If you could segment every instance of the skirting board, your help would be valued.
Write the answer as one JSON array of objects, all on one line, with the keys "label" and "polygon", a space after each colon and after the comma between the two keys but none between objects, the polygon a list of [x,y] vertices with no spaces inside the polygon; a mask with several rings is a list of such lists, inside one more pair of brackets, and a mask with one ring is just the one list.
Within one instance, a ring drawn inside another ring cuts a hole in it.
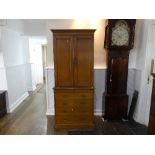
[{"label": "skirting board", "polygon": [[[55,115],[54,110],[55,109],[47,109],[46,115]],[[94,115],[97,116],[102,116],[103,114],[101,110],[94,110]]]},{"label": "skirting board", "polygon": [[29,92],[30,91],[34,91],[36,88],[36,86],[32,86],[34,87],[29,87],[27,88]]},{"label": "skirting board", "polygon": [[95,109],[94,111],[94,115],[97,116],[103,116],[103,114],[102,110]]},{"label": "skirting board", "polygon": [[29,96],[28,92],[25,92],[22,96],[15,101],[9,108],[8,113],[12,113],[25,99]]},{"label": "skirting board", "polygon": [[55,115],[54,109],[50,108],[52,109],[47,109],[46,115]]}]

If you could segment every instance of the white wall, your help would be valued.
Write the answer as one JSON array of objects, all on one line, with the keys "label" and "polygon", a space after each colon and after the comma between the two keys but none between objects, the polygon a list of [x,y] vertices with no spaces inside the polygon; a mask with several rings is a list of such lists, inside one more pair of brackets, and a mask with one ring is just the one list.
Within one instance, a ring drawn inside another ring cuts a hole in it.
[{"label": "white wall", "polygon": [[7,108],[8,106],[8,112],[10,112],[14,110],[21,102],[26,97],[28,96],[26,84],[25,64],[24,59],[25,56],[23,51],[22,36],[22,22],[19,20],[7,20],[7,25],[2,28],[1,37],[1,46],[2,44],[1,50],[3,54],[4,60],[4,64],[6,72],[7,89],[8,93],[8,103]]},{"label": "white wall", "polygon": [[35,85],[41,83],[43,83],[43,69],[42,54],[42,45],[47,43],[46,37],[40,37],[42,36],[38,37],[40,36],[36,37],[29,37],[29,44],[30,58],[30,62],[32,65],[31,64],[32,80],[34,84],[35,82]]},{"label": "white wall", "polygon": [[23,27],[25,36],[26,35],[29,36],[45,36],[46,34],[46,20],[44,19],[24,19],[22,20],[24,25]]},{"label": "white wall", "polygon": [[[12,19],[10,20],[6,20],[0,21],[3,25],[0,29],[0,82],[0,89],[7,89],[8,95],[8,112],[10,112],[14,110],[28,95],[28,90],[33,91],[35,88],[36,83],[39,83],[43,81],[40,77],[42,74],[42,69],[38,72],[36,71],[38,67],[33,64],[35,63],[31,63],[31,59],[29,45],[29,37],[34,35],[36,36],[45,35],[45,28],[46,28],[44,20],[24,20]],[[39,50],[39,53],[36,53],[36,56],[37,58],[40,52],[40,56],[41,61],[37,61],[35,62],[40,62],[42,61],[41,56],[41,46],[40,46],[36,49]],[[36,65],[42,66],[41,62]],[[4,65],[2,62],[4,57]],[[39,76],[35,73],[40,73]]]},{"label": "white wall", "polygon": [[[148,101],[148,95],[151,95],[147,93],[150,88],[151,90],[150,85],[152,84],[148,84],[148,82],[147,80],[150,73],[149,72],[149,66],[147,60],[148,60],[147,58],[149,54],[149,53],[154,52],[154,31],[155,27],[154,29],[150,29],[151,24],[155,25],[155,20],[139,20],[139,39],[137,51],[136,72],[135,87],[139,92],[139,96],[138,103],[136,109],[135,117],[136,121],[137,121],[143,124],[148,125],[149,117],[150,101]],[[149,93],[151,93],[150,90]]]},{"label": "white wall", "polygon": [[0,90],[7,90],[7,86],[6,75],[5,67],[4,66],[3,54],[0,50]]},{"label": "white wall", "polygon": [[104,91],[105,91],[105,87],[106,83],[105,79],[106,73],[106,69],[100,69],[102,68],[98,69],[96,68],[94,71],[94,84],[95,90],[94,105],[94,111],[96,115],[101,115],[103,114],[105,110],[104,105],[102,100]]}]

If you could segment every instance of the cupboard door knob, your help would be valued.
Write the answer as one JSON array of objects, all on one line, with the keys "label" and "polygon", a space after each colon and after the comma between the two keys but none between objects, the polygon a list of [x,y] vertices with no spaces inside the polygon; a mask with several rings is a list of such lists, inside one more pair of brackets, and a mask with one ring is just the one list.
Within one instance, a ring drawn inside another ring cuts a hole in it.
[{"label": "cupboard door knob", "polygon": [[73,112],[74,110],[72,107],[71,111]]}]

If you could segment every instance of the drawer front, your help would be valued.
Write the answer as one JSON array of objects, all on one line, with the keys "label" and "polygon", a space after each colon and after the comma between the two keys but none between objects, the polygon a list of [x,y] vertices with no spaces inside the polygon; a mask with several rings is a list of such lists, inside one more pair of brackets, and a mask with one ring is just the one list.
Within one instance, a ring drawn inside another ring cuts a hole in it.
[{"label": "drawer front", "polygon": [[79,98],[84,99],[92,99],[93,97],[94,96],[90,93],[69,93],[71,94],[67,93],[58,93],[56,94],[55,95],[55,99],[75,99]]},{"label": "drawer front", "polygon": [[80,100],[82,99],[75,99],[63,100],[57,99],[59,100],[55,100],[55,106],[56,114],[63,113],[69,113],[71,114],[74,113],[72,114],[77,113],[92,113],[93,111],[93,104],[92,99]]},{"label": "drawer front", "polygon": [[93,116],[91,115],[77,115],[79,114],[75,115],[74,113],[74,115],[70,115],[66,114],[67,115],[63,114],[65,115],[56,115],[55,119],[55,123],[58,124],[74,124],[87,123],[91,123],[93,120]]},{"label": "drawer front", "polygon": [[93,103],[93,93],[91,92],[58,92],[56,93],[55,94],[55,127],[58,128],[70,126],[71,127],[80,127],[80,125],[84,126],[88,125],[89,126],[93,126],[93,108],[94,110]]}]

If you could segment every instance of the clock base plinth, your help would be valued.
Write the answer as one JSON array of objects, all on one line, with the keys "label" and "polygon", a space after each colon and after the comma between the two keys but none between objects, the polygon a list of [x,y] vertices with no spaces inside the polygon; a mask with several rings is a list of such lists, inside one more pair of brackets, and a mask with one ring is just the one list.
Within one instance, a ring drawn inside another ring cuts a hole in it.
[{"label": "clock base plinth", "polygon": [[105,95],[104,93],[105,105],[105,112],[104,119],[108,119],[117,120],[124,118],[125,119],[127,118],[128,104],[128,95],[124,94],[110,94],[106,93]]}]

